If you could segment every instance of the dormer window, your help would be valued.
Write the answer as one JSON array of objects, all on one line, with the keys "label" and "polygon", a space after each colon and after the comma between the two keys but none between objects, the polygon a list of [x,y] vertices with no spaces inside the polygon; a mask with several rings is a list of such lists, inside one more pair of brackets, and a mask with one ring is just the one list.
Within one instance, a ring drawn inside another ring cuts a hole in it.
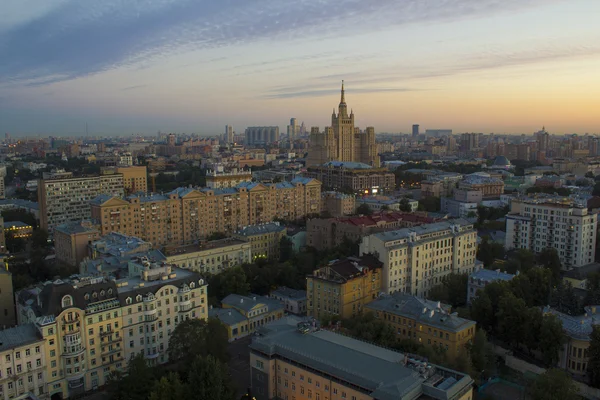
[{"label": "dormer window", "polygon": [[69,295],[65,295],[62,299],[62,307],[65,308],[72,307],[73,305],[73,300],[71,296]]},{"label": "dormer window", "polygon": [[89,293],[86,293],[84,296],[84,298],[87,302],[90,298],[90,297]]},{"label": "dormer window", "polygon": [[92,295],[92,296],[95,300],[98,296],[97,292],[93,292]]},{"label": "dormer window", "polygon": [[193,282],[190,283],[190,288],[194,289],[195,287],[195,283]]},{"label": "dormer window", "polygon": [[132,304],[132,298],[130,297],[129,296],[126,300],[126,304]]},{"label": "dormer window", "polygon": [[108,292],[108,295],[112,295],[113,291],[112,288],[109,288],[107,292]]},{"label": "dormer window", "polygon": [[142,301],[142,297],[143,296],[140,295],[136,296],[136,301]]},{"label": "dormer window", "polygon": [[100,291],[100,296],[105,296],[105,291],[103,290]]}]

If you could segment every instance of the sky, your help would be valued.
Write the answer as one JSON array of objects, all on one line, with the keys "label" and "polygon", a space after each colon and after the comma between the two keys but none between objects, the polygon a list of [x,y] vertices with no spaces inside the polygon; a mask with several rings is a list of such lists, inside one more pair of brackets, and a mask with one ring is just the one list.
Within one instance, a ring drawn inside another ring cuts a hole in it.
[{"label": "sky", "polygon": [[0,35],[0,132],[15,136],[84,135],[87,122],[90,135],[154,134],[158,131],[210,135],[221,134],[228,123],[241,133],[247,126],[280,125],[282,132],[293,116],[310,127],[330,125],[332,108],[338,108],[341,80],[345,81],[347,105],[354,110],[358,127],[374,126],[377,132],[411,132],[411,124],[420,124],[421,130],[446,128],[458,132],[531,133],[545,127],[550,133],[600,133],[600,0],[588,0],[222,0],[1,0]]}]

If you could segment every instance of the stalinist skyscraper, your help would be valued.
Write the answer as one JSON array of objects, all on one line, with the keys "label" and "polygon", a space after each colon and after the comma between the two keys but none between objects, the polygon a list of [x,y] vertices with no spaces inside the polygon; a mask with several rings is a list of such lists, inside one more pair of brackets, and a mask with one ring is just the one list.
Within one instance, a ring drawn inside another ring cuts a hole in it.
[{"label": "stalinist skyscraper", "polygon": [[331,126],[326,128],[321,133],[318,127],[312,127],[309,142],[308,156],[306,166],[314,166],[323,164],[329,161],[358,162],[366,164],[374,167],[379,167],[379,158],[377,154],[375,140],[375,132],[373,127],[367,127],[366,130],[361,132],[359,128],[354,126],[354,115],[352,111],[348,114],[345,98],[344,84],[342,80],[341,96],[341,100],[338,107],[338,114],[333,110]]}]

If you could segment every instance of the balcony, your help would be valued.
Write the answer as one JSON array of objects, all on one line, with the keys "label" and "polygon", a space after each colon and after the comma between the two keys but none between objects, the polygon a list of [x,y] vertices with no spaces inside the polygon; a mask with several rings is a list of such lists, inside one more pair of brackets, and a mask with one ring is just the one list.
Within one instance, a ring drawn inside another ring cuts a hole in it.
[{"label": "balcony", "polygon": [[151,308],[148,308],[144,310],[144,315],[147,316],[153,316],[157,314],[157,308],[155,307]]},{"label": "balcony", "polygon": [[179,307],[179,311],[180,313],[185,312],[187,312],[191,310],[192,309],[192,305],[188,303],[187,305],[182,305]]},{"label": "balcony", "polygon": [[102,356],[109,356],[109,355],[121,352],[123,350],[119,347],[116,348],[103,350],[101,353]]},{"label": "balcony", "polygon": [[115,333],[119,333],[117,331],[109,330],[105,331],[101,330],[99,333],[100,337],[110,336],[111,335]]},{"label": "balcony", "polygon": [[77,355],[85,351],[86,348],[80,344],[78,345],[65,346],[63,349],[64,350],[62,356],[65,357],[72,357]]},{"label": "balcony", "polygon": [[153,322],[159,319],[157,315],[146,315],[144,321],[147,322]]}]

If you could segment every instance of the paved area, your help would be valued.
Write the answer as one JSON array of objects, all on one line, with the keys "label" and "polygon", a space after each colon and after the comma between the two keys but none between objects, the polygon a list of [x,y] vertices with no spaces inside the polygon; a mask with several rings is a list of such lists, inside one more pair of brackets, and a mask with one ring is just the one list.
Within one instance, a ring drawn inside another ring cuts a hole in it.
[{"label": "paved area", "polygon": [[247,337],[230,343],[228,349],[230,356],[229,368],[232,379],[238,388],[238,396],[242,396],[250,386],[250,377],[249,354],[248,346],[251,341],[251,337]]},{"label": "paved area", "polygon": [[489,396],[495,400],[526,400],[524,390],[501,382],[497,383],[493,383],[486,387],[484,389],[482,393]]}]

